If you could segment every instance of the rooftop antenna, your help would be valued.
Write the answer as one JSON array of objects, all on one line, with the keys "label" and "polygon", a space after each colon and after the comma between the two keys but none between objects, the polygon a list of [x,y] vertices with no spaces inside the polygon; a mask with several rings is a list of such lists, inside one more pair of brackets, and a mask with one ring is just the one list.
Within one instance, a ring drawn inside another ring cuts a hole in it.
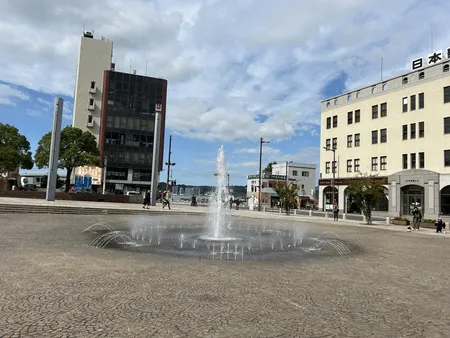
[{"label": "rooftop antenna", "polygon": [[434,37],[434,28],[432,23],[431,25],[431,53],[433,53],[434,49],[433,43]]},{"label": "rooftop antenna", "polygon": [[145,75],[146,76],[147,76],[148,62],[147,60],[146,62]]},{"label": "rooftop antenna", "polygon": [[383,58],[381,58],[381,81],[383,81]]},{"label": "rooftop antenna", "polygon": [[130,58],[130,74],[132,71],[132,58]]}]

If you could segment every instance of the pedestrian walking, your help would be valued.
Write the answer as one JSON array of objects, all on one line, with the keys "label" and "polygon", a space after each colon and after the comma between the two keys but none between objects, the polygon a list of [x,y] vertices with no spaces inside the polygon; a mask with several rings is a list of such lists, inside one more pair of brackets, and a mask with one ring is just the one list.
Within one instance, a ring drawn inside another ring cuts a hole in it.
[{"label": "pedestrian walking", "polygon": [[437,222],[435,224],[436,228],[436,232],[438,233],[442,233],[444,231],[445,234],[445,221],[444,223],[440,217]]},{"label": "pedestrian walking", "polygon": [[169,210],[171,209],[170,202],[170,192],[168,189],[163,195],[163,203],[162,208],[164,209],[167,204]]},{"label": "pedestrian walking", "polygon": [[143,206],[144,210],[146,208],[148,209],[149,208],[150,200],[150,194],[149,190],[146,190],[144,194]]},{"label": "pedestrian walking", "polygon": [[422,217],[422,215],[418,207],[416,206],[415,205],[412,212],[413,216],[413,230],[417,230],[417,232],[420,228],[420,224]]}]

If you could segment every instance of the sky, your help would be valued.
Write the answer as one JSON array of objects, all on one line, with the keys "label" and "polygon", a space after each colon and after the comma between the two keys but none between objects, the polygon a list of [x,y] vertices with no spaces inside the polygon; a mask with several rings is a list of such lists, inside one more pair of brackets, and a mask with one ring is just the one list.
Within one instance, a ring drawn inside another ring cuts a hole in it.
[{"label": "sky", "polygon": [[34,151],[41,136],[51,130],[54,96],[61,96],[65,100],[63,125],[71,124],[78,49],[83,29],[93,31],[96,38],[104,37],[113,41],[116,70],[128,72],[131,64],[138,74],[153,76],[167,78],[168,84],[165,162],[167,158],[169,134],[173,136],[172,148],[173,178],[180,184],[213,184],[217,149],[224,145],[231,184],[246,185],[246,175],[258,173],[260,136],[271,142],[264,145],[263,167],[270,161],[290,161],[319,165],[320,124],[320,101],[334,95],[379,81],[381,57],[384,65],[384,77],[394,76],[410,70],[410,60],[428,55],[433,45],[436,50],[450,47],[449,29],[450,2],[445,0],[342,0],[338,1],[270,0],[82,0],[75,1],[43,0],[0,0],[0,122],[15,125],[29,140]]}]

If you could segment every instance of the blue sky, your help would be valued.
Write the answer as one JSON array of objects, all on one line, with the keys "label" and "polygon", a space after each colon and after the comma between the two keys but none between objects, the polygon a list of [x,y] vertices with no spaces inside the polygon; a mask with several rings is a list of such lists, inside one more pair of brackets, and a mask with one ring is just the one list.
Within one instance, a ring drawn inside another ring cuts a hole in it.
[{"label": "blue sky", "polygon": [[[92,30],[97,38],[104,36],[114,42],[114,60],[119,71],[129,71],[130,64],[142,75],[147,67],[147,75],[168,78],[167,135],[173,134],[173,177],[178,183],[195,184],[213,184],[216,152],[224,144],[232,184],[245,184],[246,174],[257,173],[259,138],[263,137],[272,143],[265,145],[263,162],[292,160],[296,162],[319,163],[320,124],[320,100],[380,80],[380,59],[384,58],[384,77],[392,76],[409,70],[409,62],[414,58],[427,55],[431,48],[431,26],[434,25],[433,45],[440,50],[450,46],[448,22],[450,18],[450,3],[443,0],[418,1],[356,0],[329,1],[277,0],[277,6],[270,0],[131,0],[126,3],[119,0],[80,1],[62,5],[58,0],[34,1],[8,1],[0,16],[0,122],[16,125],[28,138],[34,150],[40,137],[51,129],[53,98],[61,95],[65,101],[63,125],[70,124],[73,106],[73,96],[79,40],[83,29]],[[167,147],[163,158],[167,159]]]}]

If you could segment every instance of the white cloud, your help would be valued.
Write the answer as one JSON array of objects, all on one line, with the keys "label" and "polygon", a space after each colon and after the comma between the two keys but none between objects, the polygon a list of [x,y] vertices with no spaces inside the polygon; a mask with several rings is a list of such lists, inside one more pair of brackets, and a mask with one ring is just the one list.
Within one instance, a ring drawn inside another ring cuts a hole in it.
[{"label": "white cloud", "polygon": [[42,111],[38,110],[31,109],[27,109],[26,111],[26,115],[33,117],[40,117],[44,116],[44,113]]},{"label": "white cloud", "polygon": [[36,97],[36,101],[37,101],[41,104],[47,107],[48,108],[54,107],[53,106],[53,102],[38,97],[37,99]]},{"label": "white cloud", "polygon": [[[64,2],[53,0],[31,1],[17,0],[6,2],[0,13],[0,80],[49,93],[71,96],[73,92],[80,34],[84,24],[87,30],[95,29],[95,37],[103,36],[114,41],[114,57],[118,71],[128,71],[132,59],[132,68],[143,74],[167,78],[169,82],[167,126],[177,135],[209,141],[213,140],[232,141],[247,139],[256,142],[261,136],[276,141],[303,134],[317,137],[317,127],[320,123],[319,102],[323,98],[322,91],[325,84],[343,72],[348,75],[347,88],[365,85],[378,80],[380,59],[384,57],[385,77],[407,70],[409,59],[429,53],[429,28],[431,23],[442,28],[450,17],[450,3],[446,1],[421,2],[417,0],[392,1],[384,0],[344,0],[337,2],[322,0],[311,2],[304,0],[278,0],[275,7],[273,0],[249,0],[236,3],[228,0],[131,0],[126,2],[115,0]],[[435,30],[435,47],[447,48],[448,35],[445,29]],[[12,104],[17,96],[5,95],[0,85],[0,103]],[[65,110],[64,117],[70,121],[71,111]]]},{"label": "white cloud", "polygon": [[23,92],[16,88],[10,85],[2,84],[0,82],[0,104],[11,105],[16,105],[17,101],[24,101],[29,100],[29,96]]}]

